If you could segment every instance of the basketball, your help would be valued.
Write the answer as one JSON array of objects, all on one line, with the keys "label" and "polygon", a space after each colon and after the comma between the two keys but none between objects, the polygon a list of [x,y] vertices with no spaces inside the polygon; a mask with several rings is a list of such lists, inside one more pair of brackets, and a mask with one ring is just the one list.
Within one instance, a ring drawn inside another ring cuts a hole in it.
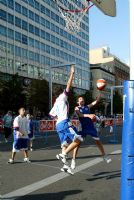
[{"label": "basketball", "polygon": [[97,82],[97,89],[100,90],[104,90],[106,85],[106,81],[103,79],[98,79]]}]

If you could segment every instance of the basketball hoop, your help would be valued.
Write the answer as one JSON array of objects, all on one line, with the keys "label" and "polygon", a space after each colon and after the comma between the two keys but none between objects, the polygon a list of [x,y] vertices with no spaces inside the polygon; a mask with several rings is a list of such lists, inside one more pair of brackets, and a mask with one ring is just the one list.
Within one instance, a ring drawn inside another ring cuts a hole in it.
[{"label": "basketball hoop", "polygon": [[65,29],[72,34],[78,33],[80,31],[81,27],[81,23],[82,19],[86,13],[93,5],[90,5],[90,0],[59,0],[55,0],[56,3],[58,7],[58,9],[62,16],[65,21],[66,24]]}]

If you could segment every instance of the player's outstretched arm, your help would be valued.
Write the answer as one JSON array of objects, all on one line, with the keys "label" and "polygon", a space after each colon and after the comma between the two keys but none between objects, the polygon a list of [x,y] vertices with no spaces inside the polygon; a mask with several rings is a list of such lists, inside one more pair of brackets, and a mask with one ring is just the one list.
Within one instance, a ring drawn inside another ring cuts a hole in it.
[{"label": "player's outstretched arm", "polygon": [[96,99],[95,101],[94,101],[90,104],[87,106],[90,108],[94,106],[99,103],[99,102],[101,98],[101,95],[100,92]]},{"label": "player's outstretched arm", "polygon": [[74,65],[71,66],[70,74],[67,84],[66,91],[69,92],[72,85],[73,77],[74,79],[74,74],[75,70],[74,69]]},{"label": "player's outstretched arm", "polygon": [[79,110],[77,106],[75,109],[75,111],[78,117],[82,117],[87,118],[87,117],[93,119],[95,118],[95,114],[82,114]]}]

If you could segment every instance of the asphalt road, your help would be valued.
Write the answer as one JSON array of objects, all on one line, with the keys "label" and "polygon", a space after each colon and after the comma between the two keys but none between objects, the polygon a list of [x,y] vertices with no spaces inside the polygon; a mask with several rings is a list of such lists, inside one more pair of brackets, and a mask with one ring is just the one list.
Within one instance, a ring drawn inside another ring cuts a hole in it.
[{"label": "asphalt road", "polygon": [[115,137],[109,134],[108,129],[104,131],[101,137],[103,143],[106,151],[112,159],[112,163],[106,164],[102,159],[99,152],[91,138],[88,137],[81,147],[78,155],[77,162],[77,167],[74,172],[76,173],[72,176],[60,171],[62,164],[57,160],[56,160],[55,156],[60,150],[59,142],[56,134],[50,134],[48,138],[48,142],[46,145],[44,137],[36,139],[34,143],[34,151],[30,153],[30,158],[32,162],[29,164],[23,163],[23,157],[21,153],[17,154],[16,163],[12,165],[6,164],[11,154],[12,142],[8,143],[0,143],[0,194],[1,199],[12,200],[18,199],[19,200],[106,200],[104,199],[113,200],[120,200],[120,179],[121,173],[120,169],[121,155],[121,127],[117,127],[117,144],[112,144],[108,142]]}]

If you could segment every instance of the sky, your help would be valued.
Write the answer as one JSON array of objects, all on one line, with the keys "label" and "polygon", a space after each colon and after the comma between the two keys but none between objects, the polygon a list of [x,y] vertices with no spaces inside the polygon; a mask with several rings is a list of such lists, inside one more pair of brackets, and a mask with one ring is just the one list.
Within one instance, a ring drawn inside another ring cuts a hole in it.
[{"label": "sky", "polygon": [[116,0],[117,8],[117,16],[115,17],[110,17],[105,15],[99,10],[95,6],[91,8],[90,13],[89,11],[90,19],[90,31],[89,29],[90,35],[89,33],[90,41],[90,49],[93,49],[99,47],[105,46],[109,46],[110,48],[111,53],[115,55],[128,64],[129,64],[129,0]]}]

